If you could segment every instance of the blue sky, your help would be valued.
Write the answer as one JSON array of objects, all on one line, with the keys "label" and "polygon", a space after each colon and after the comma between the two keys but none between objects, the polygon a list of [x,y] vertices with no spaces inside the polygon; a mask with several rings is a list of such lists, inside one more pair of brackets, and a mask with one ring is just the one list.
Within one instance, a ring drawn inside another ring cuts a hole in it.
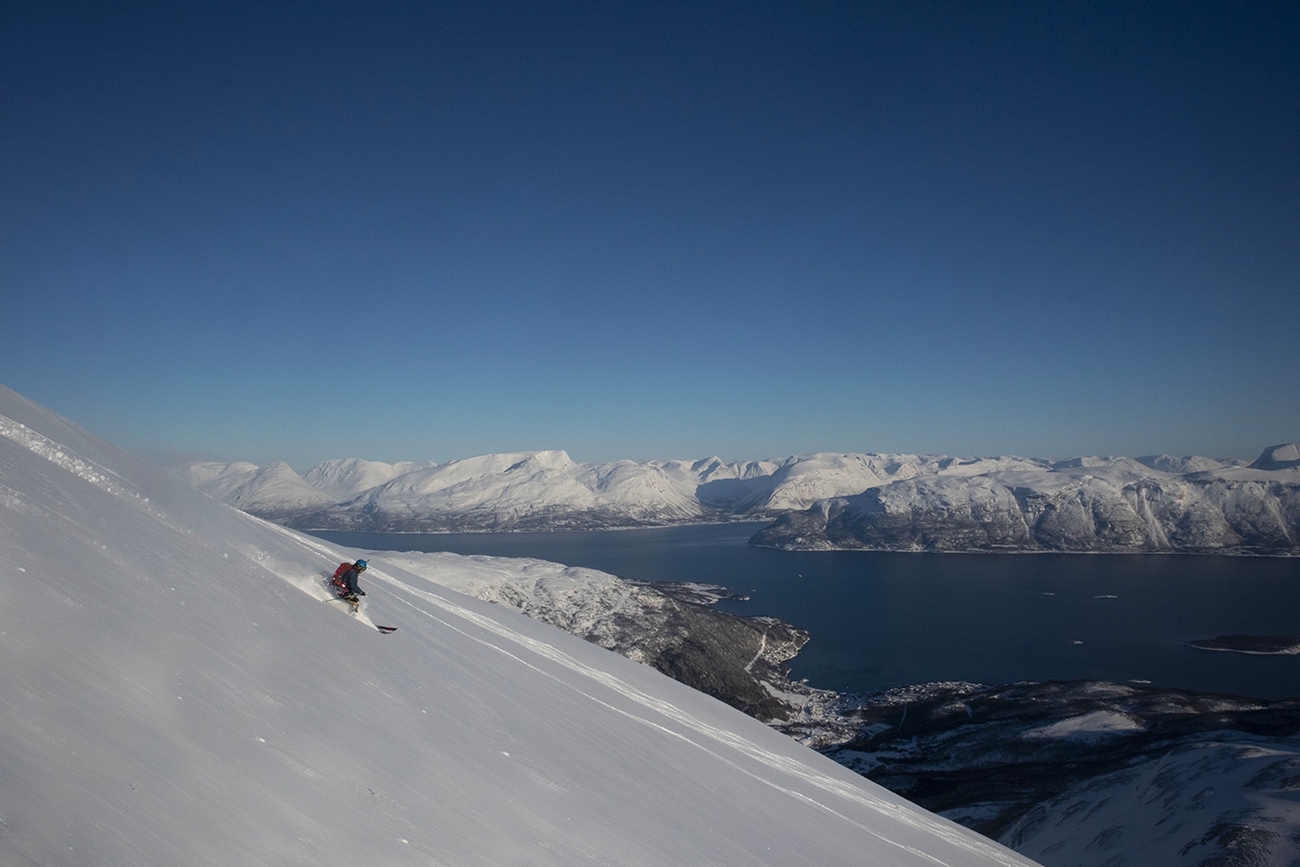
[{"label": "blue sky", "polygon": [[158,455],[289,462],[301,470],[326,457],[441,461],[494,451],[564,448],[578,461],[660,457],[766,458],[821,450],[1043,455],[1174,453],[1253,458],[1267,444],[1300,439],[1300,14],[1291,3],[615,3],[68,3],[8,4],[0,16],[0,321],[0,381],[122,445]]}]

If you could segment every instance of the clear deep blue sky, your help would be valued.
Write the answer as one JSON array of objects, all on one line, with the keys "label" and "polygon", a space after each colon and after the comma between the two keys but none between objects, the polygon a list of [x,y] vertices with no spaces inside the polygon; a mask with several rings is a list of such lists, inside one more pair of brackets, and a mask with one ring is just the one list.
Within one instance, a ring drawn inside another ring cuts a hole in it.
[{"label": "clear deep blue sky", "polygon": [[660,457],[766,458],[821,450],[1042,455],[1173,453],[1252,458],[1269,443],[1300,440],[1300,13],[1295,2],[848,2],[90,3],[17,1],[0,10],[0,381],[124,446],[171,456],[288,461],[300,470],[326,457],[440,461],[497,451],[563,447],[578,461]]}]

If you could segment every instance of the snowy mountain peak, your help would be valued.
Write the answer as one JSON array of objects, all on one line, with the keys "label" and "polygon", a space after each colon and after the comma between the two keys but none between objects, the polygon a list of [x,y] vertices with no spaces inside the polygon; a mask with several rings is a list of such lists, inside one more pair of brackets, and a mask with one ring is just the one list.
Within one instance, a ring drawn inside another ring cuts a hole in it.
[{"label": "snowy mountain peak", "polygon": [[181,467],[177,474],[186,479],[193,485],[200,488],[216,479],[223,477],[238,477],[244,480],[250,478],[260,469],[256,464],[245,462],[224,463],[220,462],[197,462]]},{"label": "snowy mountain peak", "polygon": [[519,471],[530,472],[549,470],[566,471],[577,467],[564,450],[551,450],[528,453],[506,469],[506,473]]},{"label": "snowy mountain peak", "polygon": [[207,478],[196,485],[199,489],[224,502],[237,508],[273,517],[278,514],[289,514],[308,509],[320,509],[334,502],[329,496],[313,487],[295,472],[287,463],[277,462],[263,467],[242,463],[232,464],[223,470],[212,464],[200,464],[197,474],[191,465],[190,478]]},{"label": "snowy mountain peak", "polygon": [[1162,454],[1135,458],[1139,463],[1158,471],[1178,475],[1215,470],[1228,466],[1227,462],[1200,456],[1188,456],[1180,458]]},{"label": "snowy mountain peak", "polygon": [[1267,447],[1258,459],[1249,466],[1256,469],[1273,470],[1286,469],[1300,467],[1300,443],[1290,443]]},{"label": "snowy mountain peak", "polygon": [[345,502],[372,488],[414,471],[433,468],[438,465],[432,461],[420,463],[412,462],[387,463],[357,459],[326,460],[314,466],[303,475],[304,481],[329,497],[335,502]]}]

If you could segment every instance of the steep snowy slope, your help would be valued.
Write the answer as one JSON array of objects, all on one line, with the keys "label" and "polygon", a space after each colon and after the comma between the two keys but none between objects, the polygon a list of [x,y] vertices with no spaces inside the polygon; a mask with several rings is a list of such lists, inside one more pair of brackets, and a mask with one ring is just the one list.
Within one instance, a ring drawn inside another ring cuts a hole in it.
[{"label": "steep snowy slope", "polygon": [[809,639],[808,634],[772,617],[743,617],[710,609],[706,603],[730,594],[725,588],[698,584],[645,584],[590,569],[576,568],[539,560],[415,552],[373,552],[368,556],[474,597],[507,606],[648,666],[764,721],[787,719],[800,710],[804,690],[789,681],[787,664]]},{"label": "steep snowy slope", "polygon": [[[350,553],[230,510],[0,387],[0,591],[0,650],[5,661],[0,710],[0,862],[7,865],[228,865],[232,864],[395,865],[823,865],[1024,865],[1032,862],[901,800],[738,712],[594,645],[387,565],[367,572],[371,606],[356,620],[325,599],[323,575]],[[402,627],[388,637],[370,627],[370,618]]]},{"label": "steep snowy slope", "polygon": [[1292,865],[1300,863],[1300,842],[1294,831],[1295,791],[1300,758],[1293,742],[1275,742],[1243,736],[1238,742],[1216,740],[1190,744],[1155,760],[1087,781],[1036,807],[1002,838],[1048,863],[1140,867],[1151,865],[1260,865]]}]

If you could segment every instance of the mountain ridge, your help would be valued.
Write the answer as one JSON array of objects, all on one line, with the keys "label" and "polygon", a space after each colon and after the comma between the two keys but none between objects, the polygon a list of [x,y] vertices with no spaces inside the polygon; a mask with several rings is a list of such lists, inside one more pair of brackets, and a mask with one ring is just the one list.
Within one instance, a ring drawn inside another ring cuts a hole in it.
[{"label": "mountain ridge", "polygon": [[927,551],[965,551],[1176,552],[1262,554],[1300,552],[1300,468],[1269,470],[1233,465],[1179,474],[1152,472],[1136,460],[1112,459],[1108,462],[1064,461],[1049,468],[1004,470],[964,479],[934,476],[892,482],[857,495],[820,501],[807,510],[785,514],[754,536],[753,544],[792,549]]},{"label": "mountain ridge", "polygon": [[1194,456],[1084,456],[1061,460],[1011,456],[973,457],[903,454],[816,453],[766,461],[658,460],[579,464],[561,450],[483,455],[440,464],[380,464],[366,479],[383,479],[369,488],[325,485],[331,474],[314,468],[300,478],[282,464],[253,471],[251,464],[194,464],[177,471],[205,492],[249,512],[299,529],[386,532],[456,532],[607,529],[737,521],[774,521],[752,540],[758,545],[805,550],[850,549],[940,551],[1186,551],[1256,554],[1300,551],[1300,458],[1300,445],[1269,446],[1255,463]]}]

